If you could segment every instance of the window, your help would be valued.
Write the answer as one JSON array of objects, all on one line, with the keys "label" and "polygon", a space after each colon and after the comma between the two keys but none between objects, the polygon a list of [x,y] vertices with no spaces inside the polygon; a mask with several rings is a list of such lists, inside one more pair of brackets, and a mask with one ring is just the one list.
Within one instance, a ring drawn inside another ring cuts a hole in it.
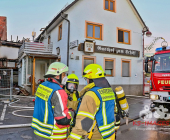
[{"label": "window", "polygon": [[109,58],[104,58],[104,67],[106,75],[107,76],[113,76],[111,77],[115,76],[115,59]]},{"label": "window", "polygon": [[86,66],[90,64],[95,64],[96,62],[96,57],[94,56],[83,56],[82,59],[82,72]]},{"label": "window", "polygon": [[116,0],[104,0],[104,9],[112,12],[116,12]]},{"label": "window", "polygon": [[102,40],[102,26],[104,25],[100,24],[95,24],[91,22],[86,22],[86,38],[88,38]]},{"label": "window", "polygon": [[61,40],[62,38],[62,23],[59,27],[58,38],[58,40]]},{"label": "window", "polygon": [[167,54],[159,54],[154,56],[155,61],[154,62],[152,66],[153,67],[153,71],[156,72],[164,72],[165,74],[165,72],[169,73],[170,69],[170,56],[167,52]]},{"label": "window", "polygon": [[122,77],[131,77],[131,60],[122,59]]},{"label": "window", "polygon": [[16,65],[15,62],[7,62],[7,67],[10,67],[15,68]]},{"label": "window", "polygon": [[129,30],[118,28],[117,29],[118,35],[117,33],[118,39],[118,43],[129,44],[131,44],[131,40],[130,42],[131,38],[131,31]]}]

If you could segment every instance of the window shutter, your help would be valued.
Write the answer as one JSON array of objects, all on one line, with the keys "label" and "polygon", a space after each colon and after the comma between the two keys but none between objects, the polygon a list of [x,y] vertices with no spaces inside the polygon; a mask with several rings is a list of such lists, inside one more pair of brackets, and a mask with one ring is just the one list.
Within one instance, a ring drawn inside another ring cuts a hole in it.
[{"label": "window shutter", "polygon": [[107,70],[108,69],[112,70],[113,68],[113,61],[105,61],[105,69]]},{"label": "window shutter", "polygon": [[122,62],[122,77],[129,77],[130,76],[129,73],[129,62]]},{"label": "window shutter", "polygon": [[84,69],[87,65],[92,64],[94,63],[94,60],[86,59],[84,59]]}]

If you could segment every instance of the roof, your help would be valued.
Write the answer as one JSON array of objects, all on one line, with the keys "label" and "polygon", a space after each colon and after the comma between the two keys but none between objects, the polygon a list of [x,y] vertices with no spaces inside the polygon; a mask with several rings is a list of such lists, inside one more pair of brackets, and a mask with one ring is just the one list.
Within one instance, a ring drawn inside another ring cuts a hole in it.
[{"label": "roof", "polygon": [[[42,31],[44,32],[40,32],[42,33],[34,40],[37,41],[40,39],[40,38],[43,33],[44,35],[45,30],[46,30],[60,17],[63,12],[65,12],[77,3],[79,0],[74,0],[72,3],[67,6],[65,6],[67,7],[62,10],[61,11],[48,25],[49,26],[45,26],[47,27]],[[141,17],[139,13],[131,0],[127,0],[130,4],[134,10],[134,11],[141,21],[144,27],[146,27],[145,23]]]},{"label": "roof", "polygon": [[0,41],[0,47],[1,45],[4,46],[10,46],[14,47],[19,48],[21,47],[23,43],[22,42],[18,42],[4,41]]},{"label": "roof", "polygon": [[60,16],[61,18],[61,14],[69,9],[80,0],[76,0],[72,2],[72,3],[67,6],[65,6],[67,7],[62,10],[61,11],[48,25],[49,26],[46,26],[42,33],[35,39],[35,42],[39,40],[42,34],[44,34],[45,30],[47,30]]}]

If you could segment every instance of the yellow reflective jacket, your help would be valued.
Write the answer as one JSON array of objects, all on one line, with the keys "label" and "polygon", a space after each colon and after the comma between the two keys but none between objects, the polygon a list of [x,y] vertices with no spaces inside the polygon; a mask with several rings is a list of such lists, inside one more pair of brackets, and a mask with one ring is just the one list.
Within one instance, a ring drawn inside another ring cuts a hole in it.
[{"label": "yellow reflective jacket", "polygon": [[[100,101],[96,94],[94,92],[90,91],[87,91],[96,85],[94,83],[90,83],[92,84],[89,84],[85,87],[84,88],[80,93],[82,95],[84,95],[83,99],[81,103],[81,105],[79,109],[79,112],[86,112],[86,114],[92,115],[96,113],[97,109],[100,105]],[[76,119],[76,124],[71,133],[69,137],[69,140],[73,140],[77,138],[78,139],[82,137],[84,135],[88,135],[88,132],[84,130],[83,131],[82,124],[82,119],[83,121],[86,117],[81,114],[80,116],[78,112]],[[95,127],[92,138],[92,140],[99,139],[97,140],[102,139],[102,137],[97,127]],[[115,111],[117,111],[117,107],[115,107]]]}]

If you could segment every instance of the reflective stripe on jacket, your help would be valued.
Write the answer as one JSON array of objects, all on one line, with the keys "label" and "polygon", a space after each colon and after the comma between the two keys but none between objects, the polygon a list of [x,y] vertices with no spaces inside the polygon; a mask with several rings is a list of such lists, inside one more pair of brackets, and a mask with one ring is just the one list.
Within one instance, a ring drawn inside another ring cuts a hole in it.
[{"label": "reflective stripe on jacket", "polygon": [[39,86],[36,93],[36,97],[34,110],[32,122],[32,126],[31,127],[35,130],[34,133],[42,137],[50,139],[65,139],[67,136],[67,130],[69,126],[69,125],[62,126],[55,123],[55,120],[59,120],[62,119],[66,117],[69,119],[71,119],[71,118],[68,112],[67,103],[67,95],[65,91],[57,84],[52,82],[47,81],[43,83],[39,85]]},{"label": "reflective stripe on jacket", "polygon": [[95,92],[98,97],[100,100],[100,106],[97,112],[95,117],[97,122],[97,124],[99,131],[104,139],[105,139],[113,135],[115,131],[115,118],[114,114],[115,102],[115,95],[112,89],[110,88],[103,88],[95,87],[90,90],[91,91]]},{"label": "reflective stripe on jacket", "polygon": [[[96,117],[95,116],[97,112],[99,109],[101,103],[102,103],[99,99],[97,95],[93,91],[89,90],[92,89],[95,85],[96,84],[92,83],[88,85],[79,93],[82,95],[85,93],[84,97],[83,98],[77,115],[76,120],[76,124],[71,133],[69,137],[69,140],[82,139],[80,138],[84,135],[88,135],[88,133],[95,120]],[[95,127],[92,137],[92,140],[101,139],[102,139],[102,136],[97,127]],[[110,139],[113,135],[114,137],[114,134],[110,137],[109,137]],[[114,112],[114,109],[111,111]],[[114,116],[114,113],[113,114]]]}]

